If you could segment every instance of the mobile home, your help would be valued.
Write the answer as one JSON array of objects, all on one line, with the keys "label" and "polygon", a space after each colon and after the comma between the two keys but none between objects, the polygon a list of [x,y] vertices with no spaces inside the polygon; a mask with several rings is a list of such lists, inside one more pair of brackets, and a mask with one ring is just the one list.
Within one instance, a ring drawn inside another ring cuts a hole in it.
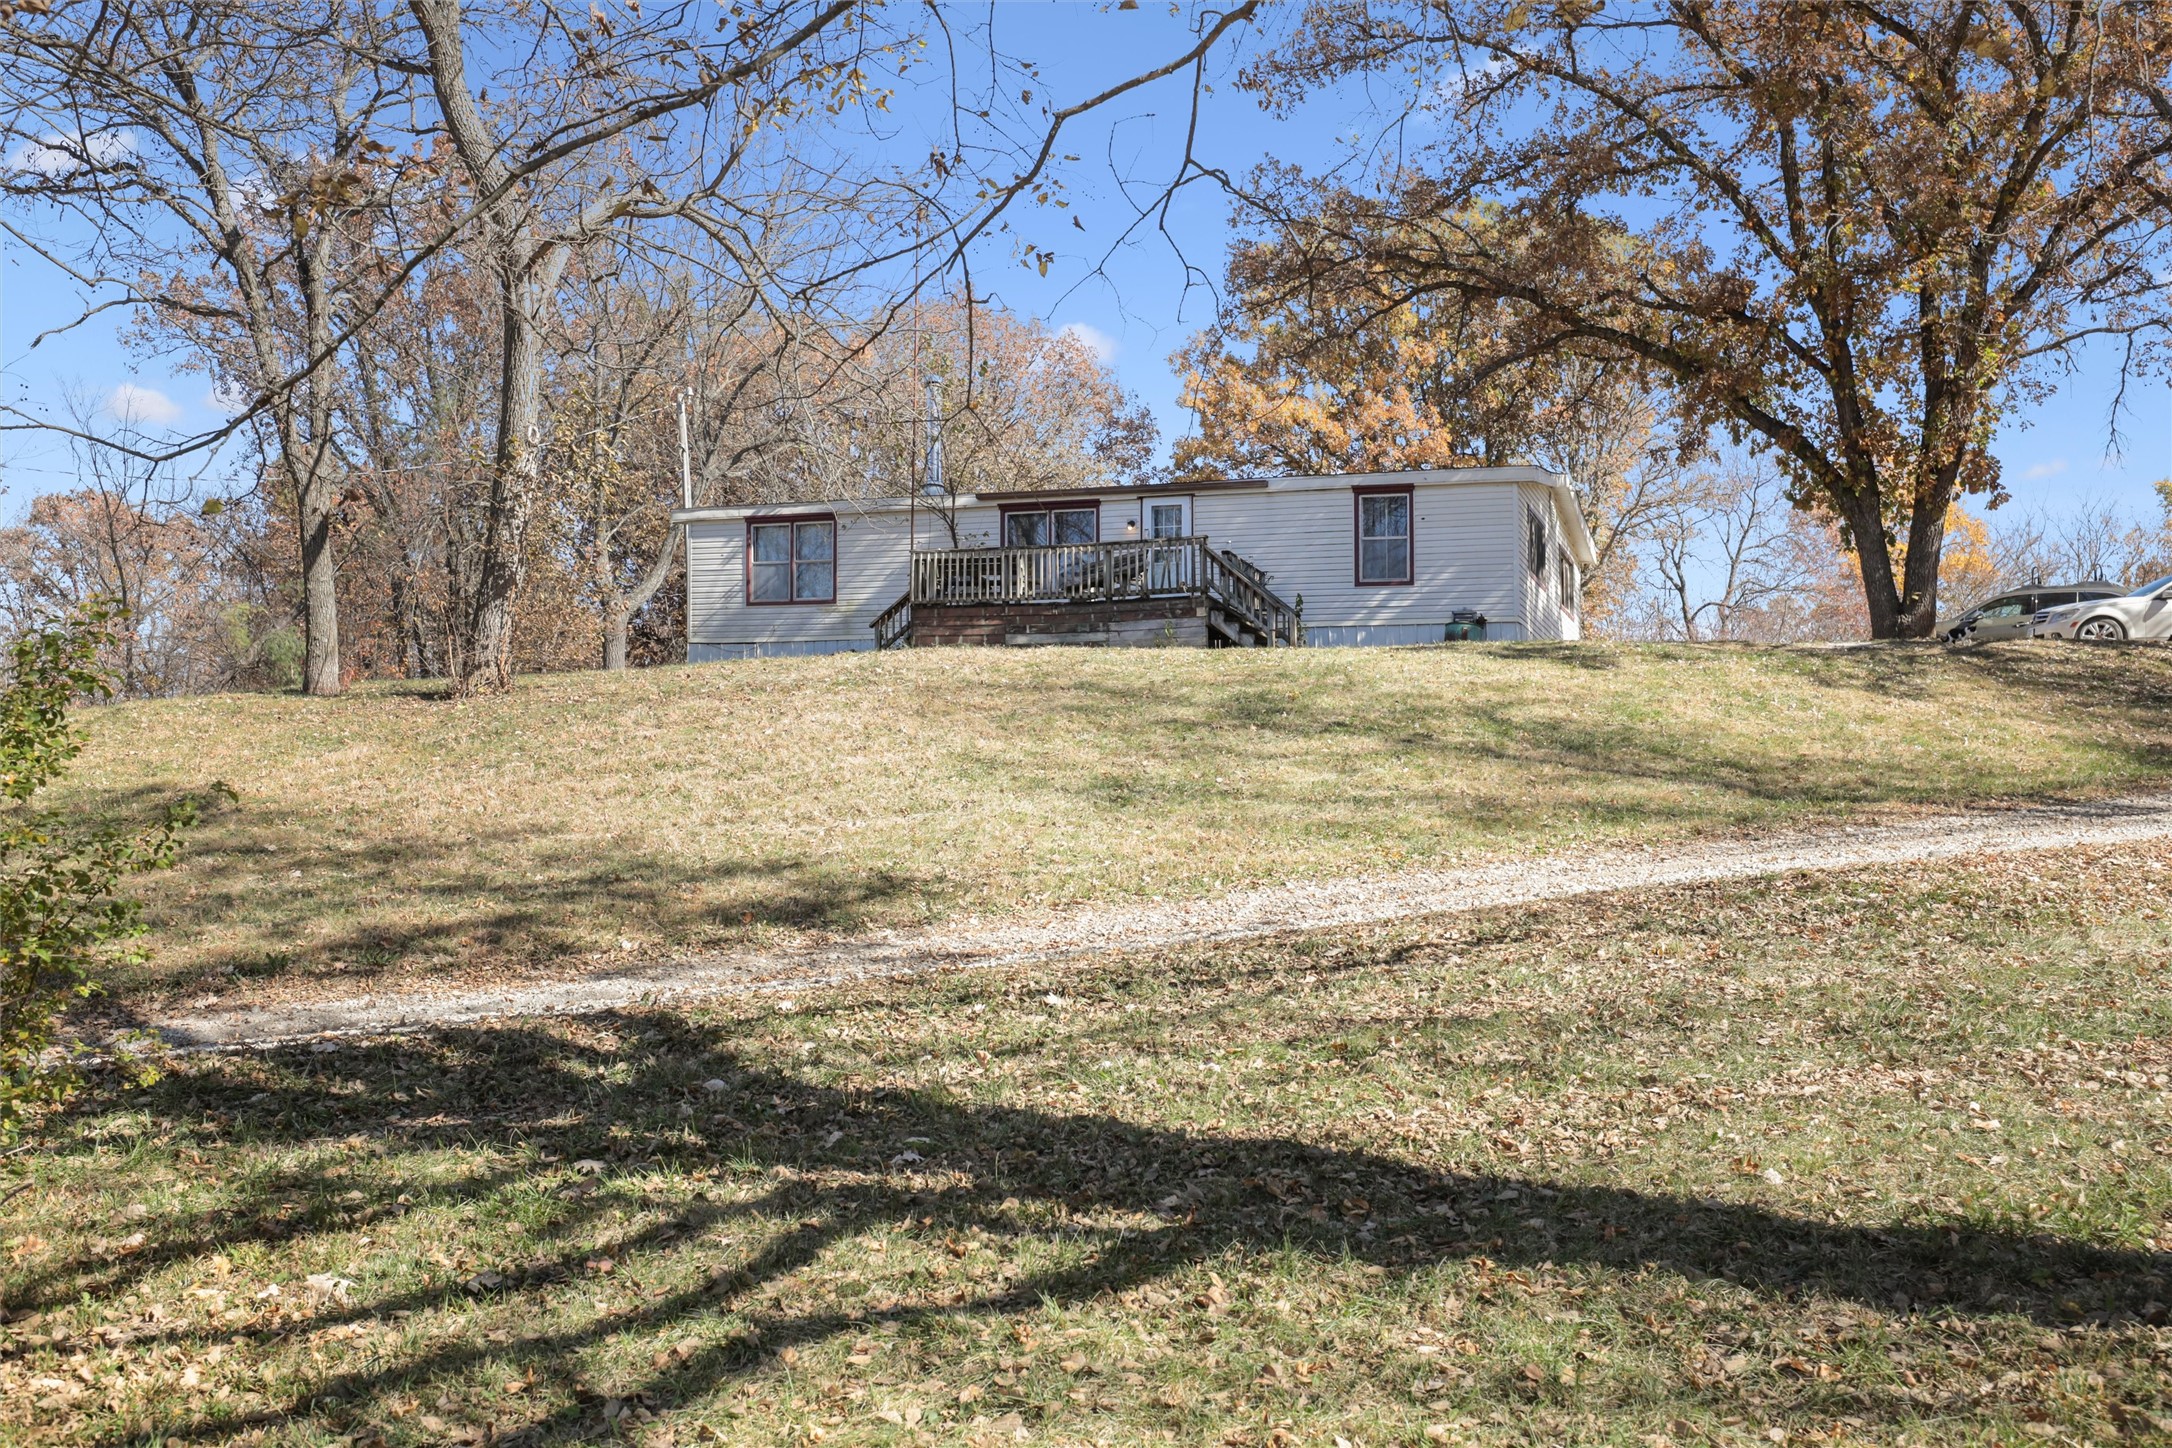
[{"label": "mobile home", "polygon": [[1248,646],[1416,644],[1458,639],[1537,640],[1578,638],[1578,583],[1596,557],[1568,478],[1529,465],[1100,488],[1059,492],[1004,492],[678,510],[688,546],[688,659],[698,662],[753,656],[963,643]]}]

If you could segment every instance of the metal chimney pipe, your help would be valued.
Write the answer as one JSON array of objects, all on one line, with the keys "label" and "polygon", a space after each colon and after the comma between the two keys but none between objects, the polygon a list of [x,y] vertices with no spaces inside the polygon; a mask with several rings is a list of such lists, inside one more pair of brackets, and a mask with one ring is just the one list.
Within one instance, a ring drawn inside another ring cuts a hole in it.
[{"label": "metal chimney pipe", "polygon": [[926,445],[923,493],[930,497],[941,497],[947,490],[944,479],[941,425],[941,378],[931,375],[925,379],[926,413],[925,423]]}]

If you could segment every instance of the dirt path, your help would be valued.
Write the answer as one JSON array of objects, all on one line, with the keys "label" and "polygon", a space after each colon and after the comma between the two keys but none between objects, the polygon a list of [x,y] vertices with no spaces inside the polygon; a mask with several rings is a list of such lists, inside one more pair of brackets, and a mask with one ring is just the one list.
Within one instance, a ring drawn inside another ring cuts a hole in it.
[{"label": "dirt path", "polygon": [[259,1045],[344,1033],[379,1033],[507,1017],[576,1014],[632,1004],[762,991],[782,994],[851,980],[1064,959],[1100,951],[1243,939],[1623,890],[1952,858],[1967,855],[2110,845],[2172,837],[2172,794],[1968,812],[1896,822],[1520,858],[1451,871],[1425,870],[1256,888],[1206,900],[1104,904],[1056,913],[1036,921],[974,922],[870,934],[839,942],[668,961],[548,982],[434,993],[394,992],[164,1016],[147,1022],[178,1047],[211,1048]]}]

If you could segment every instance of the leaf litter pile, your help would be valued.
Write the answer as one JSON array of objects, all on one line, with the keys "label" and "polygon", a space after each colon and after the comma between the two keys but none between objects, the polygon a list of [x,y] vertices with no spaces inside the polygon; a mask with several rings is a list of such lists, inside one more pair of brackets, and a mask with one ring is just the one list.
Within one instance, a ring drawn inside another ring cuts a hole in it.
[{"label": "leaf litter pile", "polygon": [[0,1227],[0,1441],[19,1443],[1183,1443],[1187,1444],[2163,1442],[2172,1432],[2172,1033],[2172,844],[1645,892],[1371,930],[858,988],[839,993],[183,1060],[152,1087],[99,1084],[38,1151],[6,1161]]}]

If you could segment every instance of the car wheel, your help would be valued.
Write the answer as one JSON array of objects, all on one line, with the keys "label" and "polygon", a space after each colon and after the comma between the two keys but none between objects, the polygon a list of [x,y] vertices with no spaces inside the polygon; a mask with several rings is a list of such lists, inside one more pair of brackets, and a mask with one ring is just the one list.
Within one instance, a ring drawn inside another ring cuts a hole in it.
[{"label": "car wheel", "polygon": [[2109,617],[2095,617],[2084,622],[2077,628],[2075,637],[2079,640],[2093,642],[2111,642],[2124,641],[2128,635],[2120,620]]}]

